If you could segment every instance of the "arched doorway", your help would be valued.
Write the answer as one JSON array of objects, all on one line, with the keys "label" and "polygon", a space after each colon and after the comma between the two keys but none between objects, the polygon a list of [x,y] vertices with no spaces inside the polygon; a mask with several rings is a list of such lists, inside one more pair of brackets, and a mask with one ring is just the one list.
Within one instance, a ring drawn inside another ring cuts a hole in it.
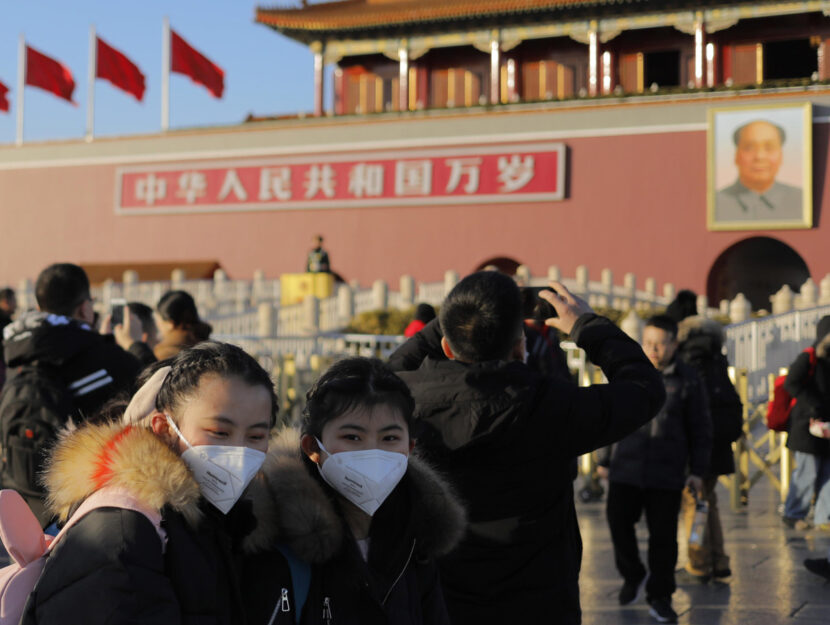
[{"label": "arched doorway", "polygon": [[488,267],[496,267],[500,272],[510,276],[515,275],[517,269],[521,264],[520,262],[508,257],[494,257],[485,261],[478,265],[475,271],[481,271]]},{"label": "arched doorway", "polygon": [[753,237],[734,244],[725,250],[712,265],[707,279],[707,295],[713,306],[724,299],[732,299],[739,293],[743,293],[751,303],[754,310],[764,309],[770,310],[770,296],[776,292],[786,283],[792,290],[797,292],[810,275],[809,269],[800,255],[788,245],[776,239],[768,237]]}]

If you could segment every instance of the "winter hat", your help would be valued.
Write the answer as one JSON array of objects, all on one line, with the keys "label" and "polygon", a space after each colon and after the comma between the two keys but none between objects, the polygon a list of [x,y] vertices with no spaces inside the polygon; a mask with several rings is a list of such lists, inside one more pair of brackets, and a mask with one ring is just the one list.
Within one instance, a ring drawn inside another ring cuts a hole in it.
[{"label": "winter hat", "polygon": [[821,318],[818,322],[816,328],[816,340],[820,341],[826,336],[830,333],[830,315]]},{"label": "winter hat", "polygon": [[147,417],[156,412],[156,401],[159,391],[171,368],[169,365],[158,369],[136,393],[132,398],[127,407],[122,420],[124,425],[133,425],[138,424]]},{"label": "winter hat", "polygon": [[679,292],[674,300],[667,307],[665,314],[673,319],[678,323],[684,319],[691,316],[697,315],[697,295],[691,290],[684,289]]}]

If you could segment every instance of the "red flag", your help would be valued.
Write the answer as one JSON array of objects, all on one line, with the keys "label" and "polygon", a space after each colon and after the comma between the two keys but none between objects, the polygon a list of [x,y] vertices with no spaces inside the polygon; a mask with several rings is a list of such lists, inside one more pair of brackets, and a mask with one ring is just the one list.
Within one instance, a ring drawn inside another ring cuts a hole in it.
[{"label": "red flag", "polygon": [[0,81],[0,111],[9,112],[10,108],[9,102],[6,96],[10,90]]},{"label": "red flag", "polygon": [[189,76],[195,82],[204,85],[214,97],[221,98],[224,88],[224,71],[192,47],[171,29],[171,71]]},{"label": "red flag", "polygon": [[72,100],[72,95],[75,87],[75,83],[71,72],[68,67],[26,45],[26,71],[25,84],[43,89],[76,105]]},{"label": "red flag", "polygon": [[134,96],[138,101],[142,101],[145,90],[145,77],[138,67],[123,54],[103,41],[100,37],[96,37],[97,41],[97,58],[96,77],[107,80],[117,87]]}]

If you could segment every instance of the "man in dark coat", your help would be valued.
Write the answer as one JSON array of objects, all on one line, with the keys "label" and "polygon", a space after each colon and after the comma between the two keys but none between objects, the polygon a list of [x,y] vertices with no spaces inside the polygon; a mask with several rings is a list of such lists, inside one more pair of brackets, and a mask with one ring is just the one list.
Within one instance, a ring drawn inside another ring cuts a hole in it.
[{"label": "man in dark coat", "polygon": [[[630,604],[637,599],[647,572],[640,559],[634,526],[644,511],[649,531],[647,597],[652,615],[660,622],[677,622],[677,616],[671,605],[671,596],[676,588],[674,574],[678,551],[676,533],[681,494],[685,484],[699,494],[703,487],[702,476],[708,471],[711,448],[711,424],[705,395],[697,373],[677,358],[677,323],[665,315],[649,318],[643,333],[643,349],[654,366],[662,375],[666,390],[666,401],[656,418],[602,453],[598,464],[608,468],[609,487],[607,502],[607,516],[613,544],[616,564],[624,580],[618,599],[621,605]],[[687,477],[687,466],[691,474]]]},{"label": "man in dark coat", "polygon": [[830,316],[825,316],[817,323],[815,349],[816,360],[814,371],[807,353],[800,354],[790,367],[784,387],[797,401],[792,410],[788,424],[787,447],[794,451],[796,464],[785,505],[784,522],[798,529],[805,529],[810,526],[806,518],[814,492],[816,497],[814,520],[816,526],[830,529],[830,440],[816,437],[810,433],[810,419],[830,421]]},{"label": "man in dark coat", "polygon": [[525,353],[520,294],[512,279],[496,272],[480,272],[464,278],[451,292],[442,305],[438,324],[433,322],[395,352],[390,361],[410,387],[416,401],[417,437],[420,452],[447,475],[468,507],[469,529],[457,550],[439,562],[445,599],[453,623],[537,622],[575,625],[581,622],[578,581],[582,549],[573,500],[573,458],[619,439],[652,418],[666,398],[661,379],[637,345],[608,320],[594,314],[586,303],[571,295],[561,283],[551,282],[556,291],[541,294],[555,308],[559,317],[546,322],[571,336],[602,369],[611,383],[584,388],[534,372],[522,361]]},{"label": "man in dark coat", "polygon": [[[57,432],[71,417],[78,421],[94,416],[103,403],[120,391],[127,390],[134,381],[140,369],[139,361],[116,344],[112,335],[100,335],[91,328],[94,317],[88,279],[82,267],[68,263],[52,265],[41,272],[36,283],[36,297],[39,310],[25,314],[4,329],[4,351],[9,375],[0,402],[0,430],[4,439],[2,480],[5,487],[19,489],[43,524],[48,521],[37,480],[44,458],[44,452],[54,441]],[[32,425],[34,416],[39,413],[37,425]]]},{"label": "man in dark coat", "polygon": [[[680,322],[678,338],[678,358],[695,369],[700,378],[707,396],[712,425],[713,442],[709,467],[703,478],[703,491],[698,495],[708,503],[708,517],[702,545],[698,547],[689,544],[686,571],[700,581],[706,581],[710,578],[723,579],[731,575],[729,558],[724,549],[724,542],[715,489],[719,475],[734,474],[735,467],[732,443],[741,437],[743,425],[742,403],[728,374],[728,362],[722,351],[724,336],[722,324],[696,315],[687,317]],[[682,502],[684,521],[689,536],[695,515],[696,501],[691,492],[685,489]]]}]

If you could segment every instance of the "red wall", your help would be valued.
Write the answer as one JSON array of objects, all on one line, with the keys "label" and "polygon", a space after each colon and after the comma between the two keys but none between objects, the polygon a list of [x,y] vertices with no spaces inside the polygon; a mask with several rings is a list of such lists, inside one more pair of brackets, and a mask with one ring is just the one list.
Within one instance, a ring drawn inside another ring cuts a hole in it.
[{"label": "red wall", "polygon": [[830,189],[826,189],[828,124],[816,124],[814,138],[815,224],[812,230],[749,232],[708,232],[706,228],[706,131],[567,139],[569,190],[566,201],[537,204],[409,207],[144,216],[119,216],[114,213],[115,166],[105,165],[0,171],[0,232],[4,233],[0,256],[0,283],[14,283],[22,277],[34,278],[44,265],[57,261],[107,263],[218,260],[232,277],[248,277],[259,267],[269,276],[302,270],[312,234],[323,233],[336,271],[345,278],[367,284],[378,278],[394,282],[405,272],[422,281],[440,281],[446,268],[468,273],[490,257],[507,256],[529,265],[534,274],[543,274],[549,265],[558,264],[566,276],[572,276],[577,265],[588,264],[592,279],[598,279],[602,268],[611,267],[619,284],[625,271],[636,273],[639,285],[648,277],[705,292],[707,273],[719,254],[736,241],[758,234],[778,238],[800,252],[816,281],[830,271],[827,227],[821,221],[821,207],[830,204]]}]

